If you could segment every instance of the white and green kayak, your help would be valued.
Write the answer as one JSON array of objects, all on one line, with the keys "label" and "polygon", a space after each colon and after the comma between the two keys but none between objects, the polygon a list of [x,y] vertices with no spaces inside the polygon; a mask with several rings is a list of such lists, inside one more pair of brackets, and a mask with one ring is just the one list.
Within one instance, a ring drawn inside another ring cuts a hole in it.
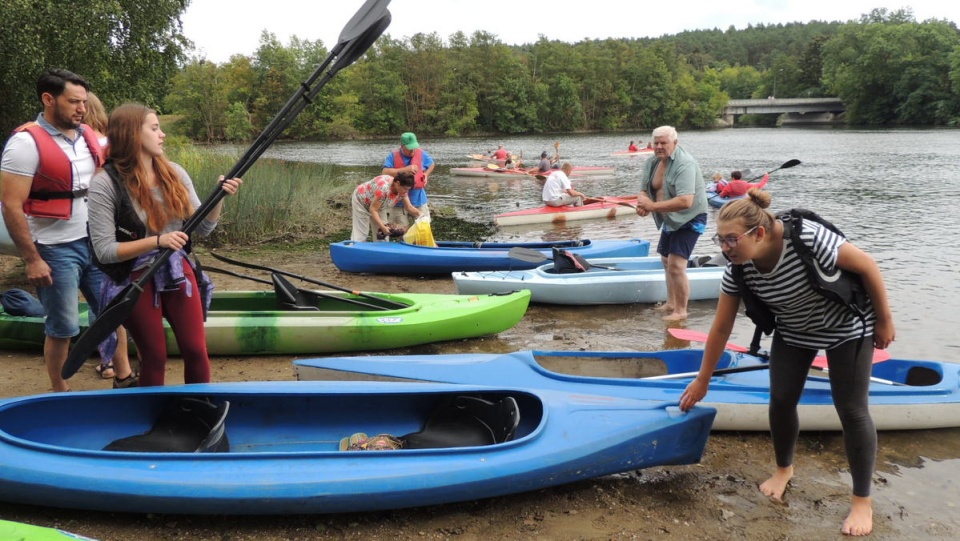
[{"label": "white and green kayak", "polygon": [[[308,354],[381,350],[495,334],[513,327],[523,317],[531,297],[527,290],[498,295],[479,295],[360,293],[325,291],[320,295],[311,295],[309,290],[302,290],[306,302],[298,307],[280,306],[275,291],[224,291],[215,293],[205,326],[209,354],[215,355]],[[0,349],[41,350],[43,343],[43,318],[19,317],[0,312]],[[178,353],[176,343],[168,328],[167,343],[171,356]],[[87,306],[81,303],[81,325],[85,330],[87,321]],[[397,302],[405,308],[393,308]]]}]

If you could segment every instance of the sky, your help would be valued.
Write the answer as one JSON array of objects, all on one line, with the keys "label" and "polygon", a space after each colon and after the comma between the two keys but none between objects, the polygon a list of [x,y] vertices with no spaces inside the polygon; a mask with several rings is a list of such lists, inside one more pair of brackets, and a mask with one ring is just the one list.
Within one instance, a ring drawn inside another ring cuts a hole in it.
[{"label": "sky", "polygon": [[[395,39],[436,32],[444,41],[458,30],[469,36],[478,29],[494,34],[505,44],[535,43],[541,34],[550,39],[572,42],[588,39],[656,37],[678,33],[687,30],[745,28],[750,25],[819,21],[854,21],[876,8],[886,8],[889,12],[910,6],[916,20],[945,19],[960,25],[960,2],[953,0],[892,0],[680,0],[676,3],[628,0],[592,0],[584,3],[538,0],[394,0],[388,5],[393,20],[385,32]],[[252,57],[259,44],[262,31],[268,30],[286,47],[292,36],[311,41],[322,40],[327,49],[335,45],[344,26],[363,4],[363,0],[192,0],[182,18],[185,36],[195,43],[194,55],[218,63],[227,62],[233,53]]]}]

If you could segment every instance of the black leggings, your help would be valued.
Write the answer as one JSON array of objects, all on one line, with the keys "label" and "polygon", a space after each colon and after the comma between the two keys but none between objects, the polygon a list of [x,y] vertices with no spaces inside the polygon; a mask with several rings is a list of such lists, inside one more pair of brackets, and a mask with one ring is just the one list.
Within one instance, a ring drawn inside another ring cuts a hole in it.
[{"label": "black leggings", "polygon": [[[861,497],[869,496],[876,459],[877,445],[876,430],[868,409],[868,393],[871,374],[873,350],[872,335],[861,339],[851,340],[827,351],[831,395],[843,429],[844,443],[853,483],[853,495]],[[796,408],[817,351],[788,345],[775,332],[772,343],[770,358],[770,394],[769,419],[777,467],[787,467],[793,464],[795,448],[799,432],[799,417]]]}]

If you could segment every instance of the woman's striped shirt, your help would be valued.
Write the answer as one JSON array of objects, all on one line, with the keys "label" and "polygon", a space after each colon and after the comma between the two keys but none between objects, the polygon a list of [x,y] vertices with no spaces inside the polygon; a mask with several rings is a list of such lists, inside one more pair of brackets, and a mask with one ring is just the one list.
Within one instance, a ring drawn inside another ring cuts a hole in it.
[{"label": "woman's striped shirt", "polygon": [[[777,329],[788,344],[809,349],[829,349],[849,340],[872,335],[876,316],[871,303],[863,320],[847,308],[820,295],[811,286],[802,262],[795,250],[789,235],[783,238],[783,249],[779,262],[768,274],[760,273],[750,261],[743,264],[744,282],[754,295],[771,309],[777,320]],[[812,252],[815,260],[828,272],[836,268],[838,249],[847,240],[815,221],[807,219],[802,221],[800,239]],[[733,278],[731,265],[728,264],[722,283],[722,291],[728,295],[740,297],[740,290]]]}]

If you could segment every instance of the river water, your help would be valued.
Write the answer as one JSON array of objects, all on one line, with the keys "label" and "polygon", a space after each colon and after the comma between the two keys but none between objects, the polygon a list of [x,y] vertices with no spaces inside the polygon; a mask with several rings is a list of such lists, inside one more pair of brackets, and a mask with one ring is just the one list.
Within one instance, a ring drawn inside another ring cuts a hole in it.
[{"label": "river water", "polygon": [[[774,129],[749,128],[680,133],[680,143],[698,159],[705,175],[745,168],[758,175],[796,158],[802,165],[774,172],[768,185],[775,210],[797,207],[811,208],[839,226],[852,242],[874,255],[883,272],[896,322],[897,338],[890,350],[895,357],[960,362],[960,315],[954,303],[960,300],[960,241],[956,231],[956,197],[960,190],[960,130],[922,129],[867,130],[793,127]],[[611,152],[625,149],[630,139],[651,139],[645,134],[534,136],[494,138],[421,139],[438,164],[428,189],[432,206],[450,207],[461,218],[487,223],[499,212],[540,205],[540,185],[533,179],[485,179],[450,175],[450,167],[477,166],[466,155],[494,149],[499,141],[532,166],[543,149],[552,154],[557,141],[562,158],[578,165],[616,165],[612,176],[573,180],[576,188],[589,195],[625,195],[637,192],[640,168],[646,157],[612,157]],[[877,481],[885,487],[875,495],[889,506],[910,510],[915,521],[945,522],[960,530],[957,508],[960,502],[960,429],[881,433]],[[499,351],[553,346],[558,338],[580,337],[588,350],[651,349],[688,346],[669,337],[658,312],[645,305],[579,307],[533,306],[518,327],[486,341],[438,348],[436,352]],[[396,147],[391,140],[357,142],[273,145],[267,157],[335,164],[345,183],[356,183],[378,175],[384,156]],[[531,226],[500,228],[492,240],[512,240],[657,238],[652,219],[629,215],[610,220],[571,222],[567,227]],[[708,331],[716,303],[692,302],[685,328]],[[715,232],[716,209],[710,210],[707,230],[695,252],[712,254],[717,249],[706,240]],[[845,464],[837,434],[827,445],[832,451],[823,458],[841,471]],[[753,330],[745,318],[736,327],[731,341],[748,344]],[[911,537],[937,539],[939,534],[906,528]]]}]

